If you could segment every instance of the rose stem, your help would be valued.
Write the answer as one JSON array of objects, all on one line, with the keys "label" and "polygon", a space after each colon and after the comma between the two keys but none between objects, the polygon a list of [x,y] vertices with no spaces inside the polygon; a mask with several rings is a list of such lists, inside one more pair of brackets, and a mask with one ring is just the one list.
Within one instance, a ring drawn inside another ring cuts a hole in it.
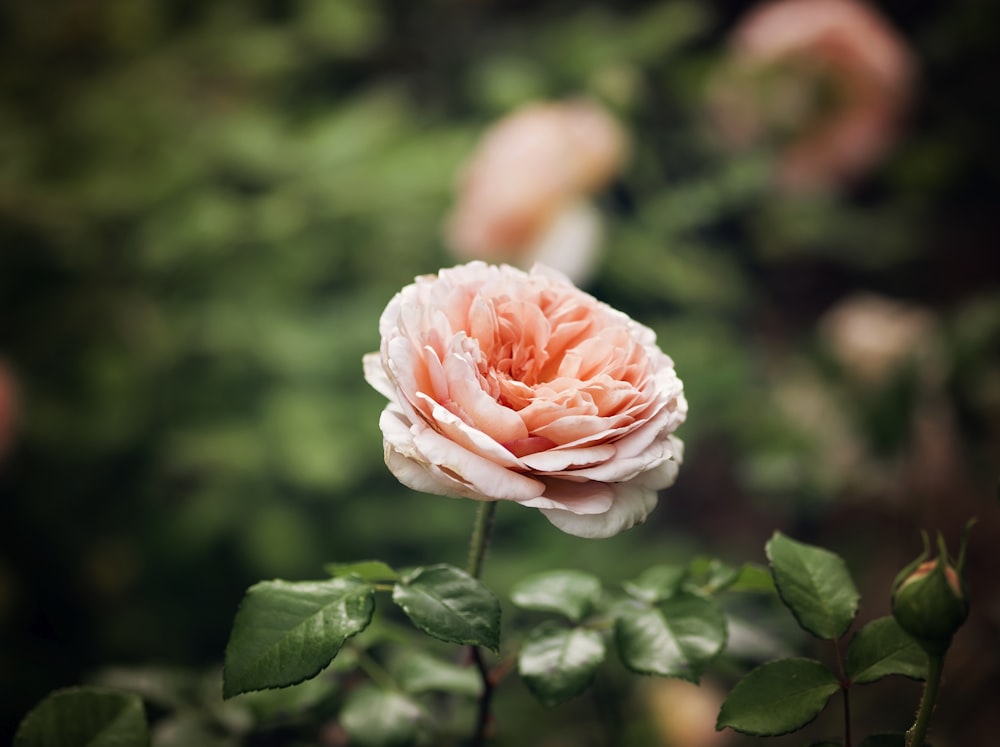
[{"label": "rose stem", "polygon": [[[496,505],[496,501],[482,501],[478,508],[471,538],[467,571],[475,578],[479,578],[492,531]],[[470,743],[471,747],[480,747],[485,744],[491,713],[491,703],[493,692],[493,682],[479,646],[470,646],[471,654],[481,678],[482,686],[475,729]]]},{"label": "rose stem", "polygon": [[907,733],[906,747],[923,747],[925,737],[930,721],[942,676],[944,659],[944,654],[928,654],[928,672],[915,723]]},{"label": "rose stem", "polygon": [[852,747],[851,721],[850,704],[850,680],[846,675],[844,663],[844,658],[841,649],[839,638],[835,638],[833,642],[839,675],[840,686],[843,699],[844,726],[845,740],[845,747]]},{"label": "rose stem", "polygon": [[481,501],[476,516],[471,538],[467,568],[468,573],[475,578],[479,578],[492,531],[495,512],[497,503],[493,501]]}]

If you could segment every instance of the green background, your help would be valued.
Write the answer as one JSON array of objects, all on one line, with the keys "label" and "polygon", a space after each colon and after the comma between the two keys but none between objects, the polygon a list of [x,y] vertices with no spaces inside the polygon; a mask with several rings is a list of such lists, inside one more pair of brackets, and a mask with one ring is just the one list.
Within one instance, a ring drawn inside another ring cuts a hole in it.
[{"label": "green background", "polygon": [[[390,296],[415,276],[455,263],[440,239],[457,169],[486,125],[526,100],[588,94],[618,114],[633,140],[633,156],[617,182],[596,198],[607,227],[601,266],[588,290],[656,330],[684,382],[691,406],[682,474],[645,525],[607,541],[564,536],[533,510],[503,505],[483,579],[502,596],[527,573],[558,567],[584,568],[615,584],[650,565],[708,552],[735,563],[764,560],[763,545],[775,529],[843,553],[862,592],[861,619],[886,614],[891,576],[919,551],[919,528],[942,529],[953,545],[968,515],[980,515],[970,551],[974,614],[956,642],[934,731],[947,744],[981,744],[1000,680],[997,646],[997,468],[1000,449],[1000,276],[996,70],[1000,13],[987,2],[893,2],[882,5],[921,63],[914,105],[891,156],[845,192],[816,198],[781,194],[766,182],[767,153],[727,155],[712,148],[702,109],[706,80],[744,3],[404,0],[267,1],[49,0],[0,5],[0,354],[20,382],[20,413],[13,447],[0,468],[0,742],[46,691],[88,681],[113,664],[214,672],[243,590],[261,578],[322,578],[322,563],[380,558],[394,565],[464,561],[474,504],[410,493],[385,470],[377,417],[385,401],[362,381],[360,356],[378,346],[377,319]],[[860,289],[919,304],[935,317],[933,385],[911,366],[873,387],[838,364],[818,330],[824,311]],[[640,694],[614,686],[546,712],[514,677],[496,708],[505,737],[534,744],[649,744],[650,722]],[[901,729],[911,719],[917,685],[878,686],[856,711],[860,724]],[[727,687],[742,670],[734,663],[716,676]]]}]

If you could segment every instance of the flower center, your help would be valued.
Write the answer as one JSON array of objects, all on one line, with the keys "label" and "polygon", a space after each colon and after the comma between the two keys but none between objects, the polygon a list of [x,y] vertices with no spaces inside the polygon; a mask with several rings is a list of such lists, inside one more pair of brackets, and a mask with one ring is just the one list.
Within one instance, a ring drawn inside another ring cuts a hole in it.
[{"label": "flower center", "polygon": [[649,371],[649,362],[641,345],[635,342],[624,325],[602,325],[603,314],[565,294],[543,291],[538,298],[527,300],[503,296],[476,300],[470,313],[470,334],[477,340],[482,356],[478,365],[487,391],[494,392],[498,402],[521,414],[529,431],[534,432],[555,417],[570,415],[608,417],[624,411],[632,405]]}]

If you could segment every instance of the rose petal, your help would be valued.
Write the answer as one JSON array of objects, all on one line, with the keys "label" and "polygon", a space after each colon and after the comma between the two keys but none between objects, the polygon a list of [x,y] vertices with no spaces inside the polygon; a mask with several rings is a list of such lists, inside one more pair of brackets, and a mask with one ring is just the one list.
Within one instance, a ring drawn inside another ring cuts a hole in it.
[{"label": "rose petal", "polygon": [[609,444],[604,444],[587,448],[573,449],[553,449],[523,456],[520,461],[528,467],[541,473],[558,473],[568,470],[586,467],[602,463],[616,455],[616,446]]},{"label": "rose petal", "polygon": [[676,481],[683,458],[683,443],[675,437],[671,437],[671,444],[674,454],[671,458],[664,461],[656,467],[638,475],[633,481],[643,486],[657,490],[669,487]]},{"label": "rose petal", "polygon": [[431,402],[425,395],[418,394],[418,398],[426,400],[431,417],[441,434],[477,455],[489,459],[506,468],[525,471],[525,465],[511,451],[488,435],[469,425],[460,418],[436,403]]},{"label": "rose petal", "polygon": [[363,368],[365,380],[378,392],[390,400],[395,400],[396,396],[394,387],[386,372],[379,352],[374,352],[363,355]]},{"label": "rose petal", "polygon": [[498,443],[528,438],[529,432],[523,420],[516,412],[501,404],[493,397],[484,391],[477,378],[475,368],[458,356],[450,355],[445,362],[445,368],[448,376],[450,393],[455,404],[464,415],[463,420],[489,436]]},{"label": "rose petal", "polygon": [[669,487],[675,481],[683,455],[683,444],[680,439],[671,436],[665,441],[661,440],[653,443],[641,456],[628,459],[617,458],[595,468],[575,471],[568,473],[576,477],[586,477],[590,479],[617,482],[635,481],[647,487],[658,489]]},{"label": "rose petal", "polygon": [[464,448],[429,428],[425,428],[414,434],[413,440],[422,460],[425,460],[477,490],[484,496],[494,499],[521,501],[537,497],[543,493],[544,485],[539,481],[505,468]]},{"label": "rose petal", "polygon": [[596,514],[580,514],[561,509],[540,509],[546,518],[555,526],[566,533],[585,538],[605,538],[613,536],[644,521],[655,506],[658,499],[656,490],[639,485],[634,482],[614,484],[614,499],[607,512]]},{"label": "rose petal", "polygon": [[521,458],[528,455],[551,449],[557,445],[548,439],[535,436],[531,436],[527,438],[503,443],[502,445],[515,456]]},{"label": "rose petal", "polygon": [[411,430],[403,414],[390,405],[384,409],[380,418],[380,427],[384,436],[384,458],[387,466],[400,482],[414,490],[451,497],[483,498],[477,492],[464,483],[438,470],[421,458],[413,442]]},{"label": "rose petal", "polygon": [[474,489],[467,486],[442,472],[434,466],[404,456],[386,444],[384,458],[387,466],[399,482],[415,491],[455,498],[468,498],[478,500],[491,500]]},{"label": "rose petal", "polygon": [[545,486],[539,481],[505,469],[466,450],[426,427],[410,426],[403,413],[391,404],[385,408],[380,419],[380,427],[384,435],[386,464],[402,483],[417,490],[451,496],[474,497],[499,500],[529,500],[542,494]]},{"label": "rose petal", "polygon": [[615,498],[615,491],[613,487],[601,482],[572,482],[568,480],[545,480],[545,494],[529,501],[520,501],[521,505],[543,509],[562,510],[582,515],[601,514],[605,513],[610,509]]},{"label": "rose petal", "polygon": [[572,477],[616,483],[628,481],[640,475],[644,472],[655,469],[672,457],[672,451],[668,445],[661,441],[657,441],[652,443],[646,451],[636,457],[626,458],[617,457],[597,466],[554,473],[555,475],[565,477]]},{"label": "rose petal", "polygon": [[630,419],[626,416],[618,416],[607,418],[588,415],[567,415],[561,418],[557,418],[550,414],[552,421],[531,430],[533,434],[545,437],[550,439],[558,444],[566,444],[573,443],[584,437],[598,435],[604,435],[607,431],[625,427],[631,425]]}]

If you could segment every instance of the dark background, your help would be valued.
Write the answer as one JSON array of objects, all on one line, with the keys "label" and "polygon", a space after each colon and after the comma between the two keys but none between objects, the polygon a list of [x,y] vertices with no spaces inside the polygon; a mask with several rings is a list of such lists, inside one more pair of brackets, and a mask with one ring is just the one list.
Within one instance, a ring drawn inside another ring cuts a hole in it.
[{"label": "dark background", "polygon": [[[1000,691],[997,485],[1000,448],[1000,257],[998,235],[1000,5],[983,1],[887,3],[881,7],[920,60],[913,105],[892,154],[845,190],[821,196],[788,195],[770,186],[756,154],[722,154],[705,137],[704,84],[724,50],[724,36],[749,3],[286,1],[47,0],[0,4],[0,356],[19,382],[18,412],[12,446],[0,467],[0,741],[11,737],[20,717],[50,689],[87,681],[108,666],[156,666],[211,673],[221,660],[234,610],[247,586],[262,578],[320,578],[323,562],[379,557],[392,563],[463,562],[473,504],[408,493],[384,468],[377,422],[383,402],[361,379],[361,354],[377,348],[377,317],[391,295],[415,276],[454,263],[439,237],[456,170],[484,127],[522,101],[587,93],[611,106],[633,137],[633,156],[618,182],[598,198],[608,226],[602,263],[590,291],[655,329],[684,381],[691,406],[681,478],[644,526],[603,542],[564,537],[533,511],[502,505],[485,579],[501,595],[528,571],[581,566],[614,584],[650,564],[706,553],[734,562],[763,562],[763,545],[775,529],[843,553],[862,592],[861,621],[886,613],[891,576],[920,551],[919,529],[942,530],[953,549],[966,518],[980,516],[970,551],[973,616],[956,640],[935,722],[940,744],[983,745],[996,728],[990,712]],[[873,384],[845,365],[822,332],[826,312],[861,290],[904,302],[930,318],[919,352]],[[506,733],[539,744],[582,744],[595,737],[578,702],[547,712],[514,694]],[[906,682],[897,691],[879,684],[857,709],[858,723],[897,729],[908,723],[918,690]]]}]

